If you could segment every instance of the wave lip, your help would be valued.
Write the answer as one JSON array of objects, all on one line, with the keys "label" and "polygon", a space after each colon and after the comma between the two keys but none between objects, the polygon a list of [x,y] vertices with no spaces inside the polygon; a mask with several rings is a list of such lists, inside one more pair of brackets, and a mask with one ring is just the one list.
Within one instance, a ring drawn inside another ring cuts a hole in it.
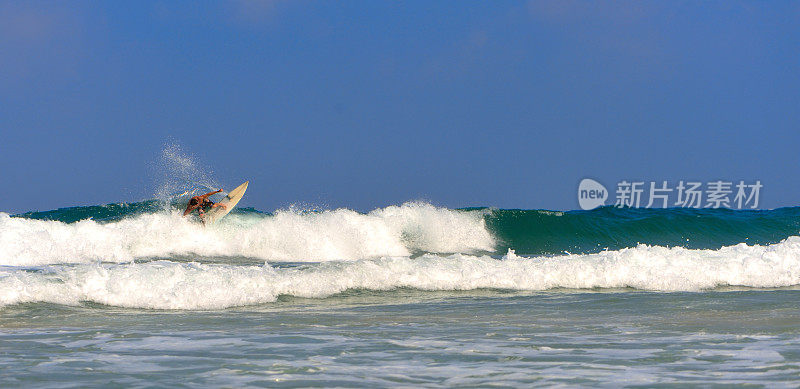
[{"label": "wave lip", "polygon": [[43,302],[72,305],[87,301],[113,306],[156,309],[220,309],[229,307],[270,303],[282,295],[310,298],[323,298],[354,289],[379,291],[406,288],[443,291],[485,289],[502,289],[526,291],[541,291],[559,288],[579,290],[632,288],[653,291],[702,291],[724,286],[770,288],[800,285],[800,237],[791,237],[780,243],[766,246],[735,245],[716,250],[696,250],[643,245],[633,248],[587,255],[567,255],[556,257],[521,257],[511,251],[501,259],[460,254],[445,256],[427,254],[417,258],[399,257],[315,263],[292,268],[277,268],[270,266],[242,266],[156,261],[148,263],[56,265],[34,270],[15,267],[0,268],[0,306],[29,302]]}]

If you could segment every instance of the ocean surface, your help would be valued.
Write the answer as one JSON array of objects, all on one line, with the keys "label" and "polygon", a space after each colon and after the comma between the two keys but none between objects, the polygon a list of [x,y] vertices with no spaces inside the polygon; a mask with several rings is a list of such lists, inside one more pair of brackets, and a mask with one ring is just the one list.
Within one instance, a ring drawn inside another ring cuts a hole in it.
[{"label": "ocean surface", "polygon": [[800,375],[800,207],[746,211],[715,209],[625,209],[606,207],[588,211],[511,210],[486,208],[448,209],[417,201],[362,213],[347,209],[323,210],[290,208],[267,213],[251,208],[237,209],[217,224],[206,228],[191,218],[181,217],[181,198],[50,210],[13,215],[0,212],[0,387],[151,387],[212,386],[323,387],[583,386],[620,387],[754,385],[772,387],[798,387]]}]

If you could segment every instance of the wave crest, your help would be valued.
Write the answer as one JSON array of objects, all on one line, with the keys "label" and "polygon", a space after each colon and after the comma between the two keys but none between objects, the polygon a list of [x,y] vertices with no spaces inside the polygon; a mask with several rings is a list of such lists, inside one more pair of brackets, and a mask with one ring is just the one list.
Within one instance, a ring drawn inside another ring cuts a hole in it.
[{"label": "wave crest", "polygon": [[180,216],[178,211],[142,214],[116,221],[102,223],[88,219],[69,224],[57,221],[17,218],[0,212],[0,265],[38,265],[59,263],[128,262],[137,258],[165,258],[178,255],[245,257],[276,261],[314,261],[351,260],[389,256],[408,256],[420,253],[472,253],[494,251],[495,241],[485,224],[483,211],[460,211],[437,207],[424,203],[408,203],[375,210],[365,214],[346,209],[317,212],[305,212],[294,210],[280,210],[273,215],[257,214],[232,214],[220,224],[207,228]]}]

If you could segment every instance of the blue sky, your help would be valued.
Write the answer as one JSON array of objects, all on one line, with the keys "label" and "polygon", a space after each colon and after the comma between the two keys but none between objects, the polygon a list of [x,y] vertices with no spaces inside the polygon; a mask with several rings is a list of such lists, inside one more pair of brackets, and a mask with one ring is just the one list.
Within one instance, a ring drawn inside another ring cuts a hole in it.
[{"label": "blue sky", "polygon": [[587,176],[610,186],[622,180],[762,180],[761,207],[798,206],[800,154],[800,2],[592,2],[568,1],[466,1],[410,2],[354,1],[104,2],[0,2],[0,210],[8,212],[151,199],[159,183],[153,167],[165,145],[178,144],[229,189],[248,178],[252,183],[243,204],[266,210],[298,204],[366,210],[418,199],[449,207],[480,206],[519,208],[576,209],[576,185]]}]

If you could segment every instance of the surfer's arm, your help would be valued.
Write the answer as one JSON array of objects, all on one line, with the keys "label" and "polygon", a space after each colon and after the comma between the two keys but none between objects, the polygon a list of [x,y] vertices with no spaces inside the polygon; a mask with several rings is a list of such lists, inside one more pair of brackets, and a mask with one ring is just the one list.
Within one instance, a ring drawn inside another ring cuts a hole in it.
[{"label": "surfer's arm", "polygon": [[210,192],[200,196],[202,199],[206,199],[210,196],[215,194],[218,193],[222,192],[224,190],[221,188],[216,191]]}]

